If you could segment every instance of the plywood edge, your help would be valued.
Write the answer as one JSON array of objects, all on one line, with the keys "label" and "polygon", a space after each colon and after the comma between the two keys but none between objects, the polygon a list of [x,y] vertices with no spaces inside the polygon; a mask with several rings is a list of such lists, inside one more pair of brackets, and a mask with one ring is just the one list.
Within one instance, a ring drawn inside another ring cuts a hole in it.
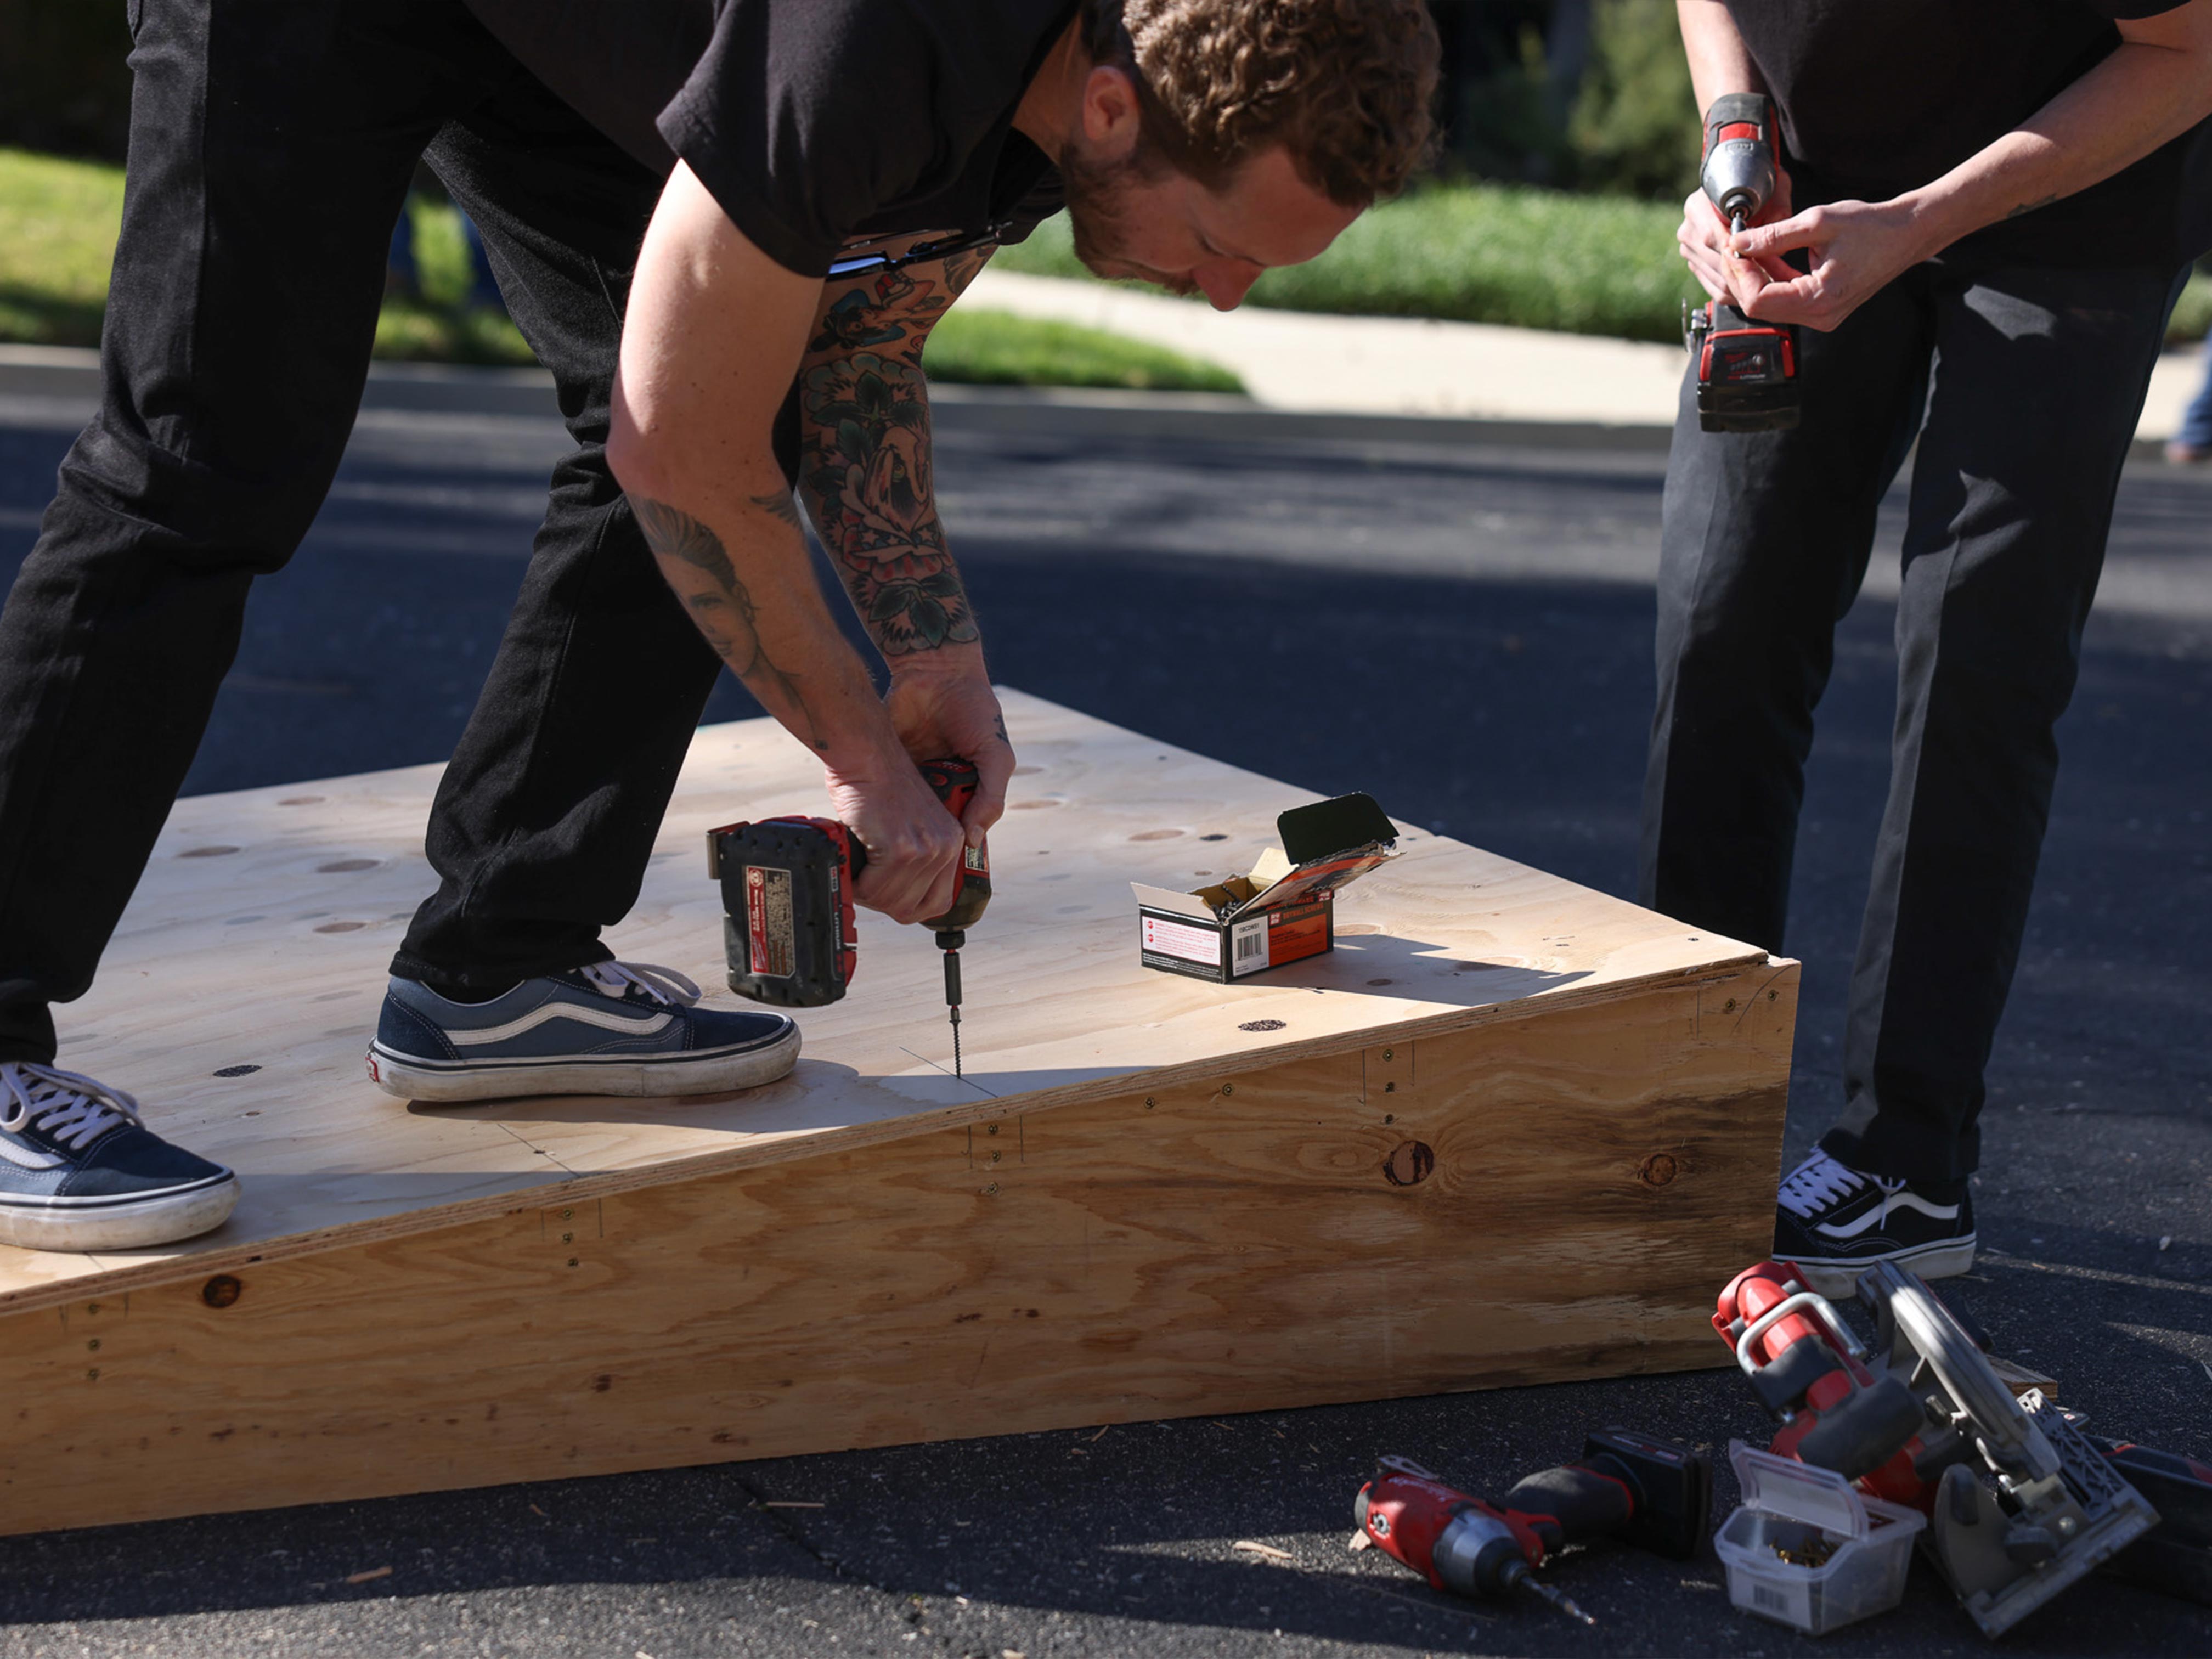
[{"label": "plywood edge", "polygon": [[1762,988],[1796,978],[1799,963],[1745,946],[1741,954],[1589,986],[1569,987],[1471,1009],[1462,1009],[1201,1060],[1189,1061],[1009,1097],[983,1097],[974,1102],[834,1128],[763,1136],[723,1150],[623,1170],[570,1174],[529,1188],[295,1234],[226,1244],[218,1237],[178,1252],[0,1293],[0,1316],[60,1307],[357,1245],[367,1245],[653,1187],[846,1152],[893,1140],[1094,1102],[1142,1088],[1177,1089],[1237,1077],[1259,1066],[1273,1067],[1358,1051],[1377,1040],[1415,1042],[1526,1018],[1533,1012],[1564,1013],[1661,989],[1715,981],[1765,969]]}]

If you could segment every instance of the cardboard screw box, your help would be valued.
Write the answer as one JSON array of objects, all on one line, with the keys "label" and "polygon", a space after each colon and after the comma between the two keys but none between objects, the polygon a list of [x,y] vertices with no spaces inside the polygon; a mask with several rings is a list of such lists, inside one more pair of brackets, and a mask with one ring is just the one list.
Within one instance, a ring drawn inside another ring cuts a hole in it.
[{"label": "cardboard screw box", "polygon": [[1132,883],[1139,910],[1140,963],[1150,968],[1224,984],[1333,950],[1334,893],[1395,855],[1396,829],[1370,795],[1354,793],[1285,811],[1276,820],[1282,846],[1266,849],[1250,873],[1188,893]]}]

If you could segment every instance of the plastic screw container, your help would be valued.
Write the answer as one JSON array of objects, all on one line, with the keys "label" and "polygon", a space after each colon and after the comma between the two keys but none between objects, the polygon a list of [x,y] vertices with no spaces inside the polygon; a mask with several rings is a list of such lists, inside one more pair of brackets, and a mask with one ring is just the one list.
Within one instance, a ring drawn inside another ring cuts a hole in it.
[{"label": "plastic screw container", "polygon": [[[1715,1535],[1714,1546],[1724,1565],[1732,1603],[1736,1607],[1815,1636],[1896,1606],[1902,1596],[1914,1540],[1927,1520],[1917,1511],[1866,1497],[1840,1474],[1750,1449],[1739,1440],[1729,1449],[1744,1500]],[[1784,1553],[1817,1558],[1817,1565],[1786,1559]]]}]

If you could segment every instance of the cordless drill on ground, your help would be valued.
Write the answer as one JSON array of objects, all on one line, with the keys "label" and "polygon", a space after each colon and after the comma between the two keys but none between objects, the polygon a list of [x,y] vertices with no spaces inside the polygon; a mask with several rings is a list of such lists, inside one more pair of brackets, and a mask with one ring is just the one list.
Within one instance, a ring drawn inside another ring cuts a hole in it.
[{"label": "cordless drill on ground", "polygon": [[[1698,408],[1703,431],[1748,432],[1795,428],[1800,419],[1796,327],[1759,321],[1717,299],[1685,314],[1686,343],[1698,362]],[[1780,176],[1779,141],[1771,101],[1762,94],[1730,94],[1716,100],[1705,119],[1701,183],[1705,194],[1735,232],[1744,229],[1774,197]]]},{"label": "cordless drill on ground", "polygon": [[1526,1476],[1494,1504],[1454,1490],[1429,1471],[1403,1458],[1386,1457],[1353,1503],[1356,1523],[1374,1544],[1427,1579],[1432,1587],[1475,1599],[1518,1591],[1534,1594],[1587,1625],[1595,1622],[1564,1594],[1534,1576],[1534,1570],[1569,1545],[1606,1535],[1678,1559],[1693,1559],[1703,1543],[1709,1521],[1711,1473],[1705,1459],[1684,1446],[1623,1430],[1609,1429],[1588,1437],[1579,1462]]},{"label": "cordless drill on ground", "polygon": [[[728,984],[749,999],[782,1006],[820,1006],[842,999],[858,963],[853,887],[867,864],[866,848],[843,823],[827,818],[789,816],[723,826],[708,832],[709,874],[723,886]],[[988,854],[983,846],[965,846],[950,908],[925,922],[944,954],[945,995],[952,1032],[956,1074],[960,1074],[961,986],[958,952],[966,942],[965,931],[981,916],[992,892]],[[961,817],[979,785],[976,768],[961,758],[922,762],[921,774],[956,819]]]}]

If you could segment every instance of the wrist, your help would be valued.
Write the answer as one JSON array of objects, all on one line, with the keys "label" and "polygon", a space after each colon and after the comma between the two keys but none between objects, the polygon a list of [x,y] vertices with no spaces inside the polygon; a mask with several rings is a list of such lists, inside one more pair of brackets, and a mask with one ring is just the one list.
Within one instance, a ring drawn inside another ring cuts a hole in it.
[{"label": "wrist", "polygon": [[1961,192],[1940,180],[1902,193],[1887,204],[1899,213],[1911,255],[1909,264],[1917,264],[1932,257],[1979,227]]},{"label": "wrist", "polygon": [[893,680],[916,680],[972,678],[988,679],[982,647],[979,641],[942,645],[928,650],[905,653],[886,660],[889,672]]}]

